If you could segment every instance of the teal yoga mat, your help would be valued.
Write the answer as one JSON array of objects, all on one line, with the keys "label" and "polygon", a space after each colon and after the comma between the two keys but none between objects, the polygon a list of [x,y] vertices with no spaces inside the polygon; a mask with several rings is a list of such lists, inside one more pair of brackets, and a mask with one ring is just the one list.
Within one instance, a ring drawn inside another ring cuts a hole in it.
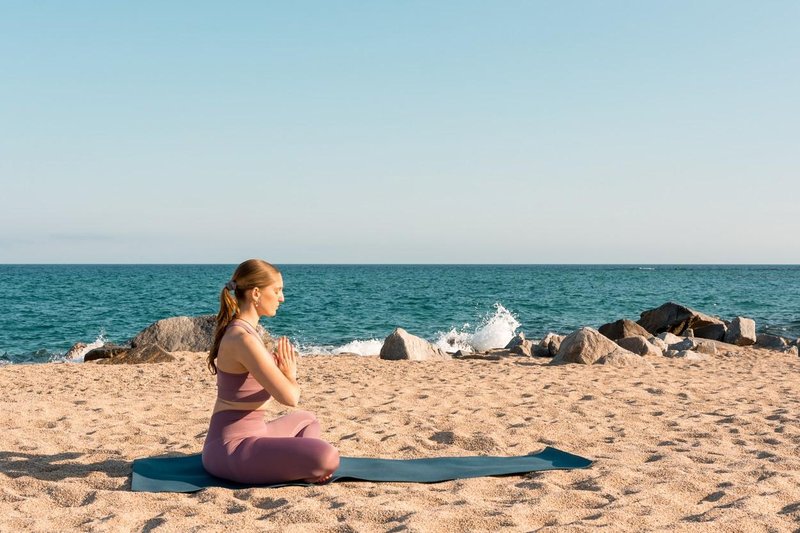
[{"label": "teal yoga mat", "polygon": [[[340,465],[329,483],[347,480],[432,483],[456,479],[526,473],[536,471],[563,469],[586,468],[592,464],[591,460],[553,448],[548,447],[539,453],[520,456],[502,457],[492,456],[442,457],[414,459],[391,459],[348,457],[340,457]],[[313,484],[300,481],[263,485],[243,484],[235,483],[211,476],[203,468],[200,454],[178,457],[154,457],[134,460],[131,490],[145,492],[193,492],[209,487],[223,487],[235,489],[250,487],[279,487],[292,485],[309,486]]]}]

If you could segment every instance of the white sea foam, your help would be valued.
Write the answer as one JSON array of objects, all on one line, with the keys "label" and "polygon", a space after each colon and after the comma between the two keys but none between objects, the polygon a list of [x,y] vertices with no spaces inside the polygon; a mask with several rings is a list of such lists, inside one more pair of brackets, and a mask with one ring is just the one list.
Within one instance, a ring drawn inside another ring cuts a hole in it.
[{"label": "white sea foam", "polygon": [[104,330],[101,331],[95,340],[87,345],[82,349],[74,354],[71,358],[67,358],[65,353],[63,354],[56,354],[50,357],[50,362],[84,362],[84,358],[87,353],[92,350],[101,347],[105,345],[107,341]]},{"label": "white sea foam", "polygon": [[347,353],[362,355],[378,355],[383,345],[383,340],[377,339],[369,339],[367,340],[354,340],[340,346],[304,345],[297,346],[301,355],[319,354],[324,355],[335,355]]},{"label": "white sea foam", "polygon": [[520,323],[513,314],[500,303],[494,303],[495,312],[484,316],[476,328],[471,328],[470,324],[464,324],[460,329],[454,328],[445,333],[440,333],[439,337],[434,341],[435,345],[443,350],[451,353],[460,350],[465,352],[482,351],[506,346],[515,335]]}]

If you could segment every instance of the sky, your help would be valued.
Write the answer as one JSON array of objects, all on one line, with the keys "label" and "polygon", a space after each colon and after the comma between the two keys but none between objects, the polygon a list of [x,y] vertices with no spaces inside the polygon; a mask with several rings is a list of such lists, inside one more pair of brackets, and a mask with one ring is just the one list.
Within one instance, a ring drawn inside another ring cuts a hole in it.
[{"label": "sky", "polygon": [[168,2],[2,1],[0,14],[0,263],[237,263],[256,256],[274,263],[800,263],[800,2],[792,1],[425,1]]}]

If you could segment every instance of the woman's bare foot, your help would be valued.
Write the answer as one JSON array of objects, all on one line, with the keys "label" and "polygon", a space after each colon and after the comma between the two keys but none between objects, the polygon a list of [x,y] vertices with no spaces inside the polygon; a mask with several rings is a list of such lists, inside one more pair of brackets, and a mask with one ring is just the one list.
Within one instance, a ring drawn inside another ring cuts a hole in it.
[{"label": "woman's bare foot", "polygon": [[332,477],[333,473],[329,473],[329,474],[316,478],[305,479],[304,481],[311,483],[319,484],[327,482]]}]

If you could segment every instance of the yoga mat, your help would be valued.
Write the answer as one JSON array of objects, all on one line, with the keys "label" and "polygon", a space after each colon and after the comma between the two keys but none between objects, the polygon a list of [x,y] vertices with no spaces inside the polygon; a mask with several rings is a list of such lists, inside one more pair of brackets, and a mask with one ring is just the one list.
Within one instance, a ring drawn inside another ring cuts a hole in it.
[{"label": "yoga mat", "polygon": [[[346,480],[431,483],[456,479],[525,473],[535,471],[562,469],[585,468],[592,464],[591,460],[553,448],[549,446],[539,453],[522,456],[501,457],[493,456],[439,457],[406,460],[351,457],[340,457],[340,465],[328,483]],[[209,475],[202,466],[200,453],[188,456],[143,458],[134,461],[131,490],[146,492],[193,492],[209,487],[223,487],[235,489],[254,487],[309,486],[314,484],[296,481],[273,484],[238,484]]]}]

